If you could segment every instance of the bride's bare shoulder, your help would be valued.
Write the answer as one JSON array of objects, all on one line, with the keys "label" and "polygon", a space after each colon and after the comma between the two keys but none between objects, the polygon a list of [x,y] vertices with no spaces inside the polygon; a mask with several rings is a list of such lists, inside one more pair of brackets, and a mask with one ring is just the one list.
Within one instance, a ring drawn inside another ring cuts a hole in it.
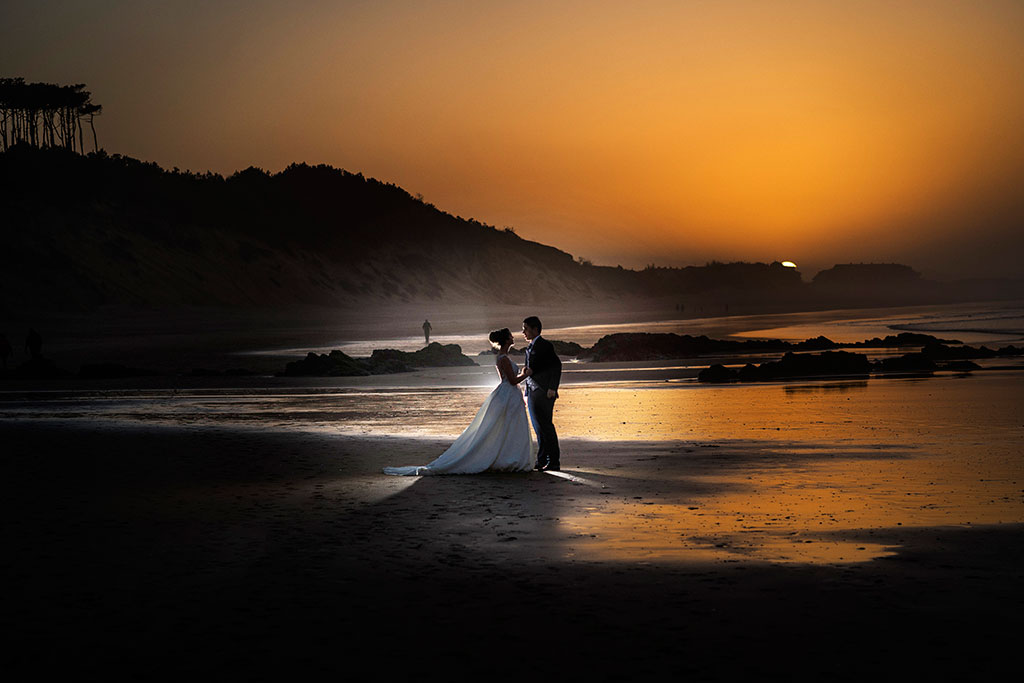
[{"label": "bride's bare shoulder", "polygon": [[507,354],[499,354],[495,360],[495,367],[502,376],[510,376],[514,373],[514,369],[511,360]]}]

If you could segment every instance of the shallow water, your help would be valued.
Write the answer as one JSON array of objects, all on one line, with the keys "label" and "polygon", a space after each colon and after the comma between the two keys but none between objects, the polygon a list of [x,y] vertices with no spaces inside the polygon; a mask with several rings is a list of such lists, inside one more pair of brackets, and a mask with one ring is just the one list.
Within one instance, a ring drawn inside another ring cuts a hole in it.
[{"label": "shallow water", "polygon": [[[723,337],[730,335],[753,338],[775,338],[798,341],[824,335],[837,342],[847,343],[909,331],[952,337],[967,343],[1010,343],[1024,339],[1024,301],[900,307],[891,309],[820,311],[779,314],[686,318],[641,322],[554,327],[544,331],[547,338],[576,342],[586,347],[591,346],[604,336],[619,333],[669,333]],[[328,344],[314,347],[287,347],[245,351],[239,356],[302,356],[308,352],[325,353],[335,349],[356,357],[368,356],[376,349],[418,350],[424,346],[424,336],[418,333],[406,336],[357,339],[338,339]],[[445,333],[437,328],[430,341],[445,344],[458,344],[466,354],[473,356],[489,349],[486,329],[476,333]],[[519,332],[516,320],[508,322],[520,347],[526,344]]]},{"label": "shallow water", "polygon": [[874,316],[866,316],[850,310],[836,320],[804,322],[796,314],[793,320],[779,326],[747,330],[737,335],[752,338],[777,338],[792,341],[798,341],[823,335],[836,342],[848,343],[905,332],[925,333],[944,338],[951,338],[970,344],[1005,344],[1019,342],[1024,336],[1024,303],[1017,301],[925,306],[904,308]]}]

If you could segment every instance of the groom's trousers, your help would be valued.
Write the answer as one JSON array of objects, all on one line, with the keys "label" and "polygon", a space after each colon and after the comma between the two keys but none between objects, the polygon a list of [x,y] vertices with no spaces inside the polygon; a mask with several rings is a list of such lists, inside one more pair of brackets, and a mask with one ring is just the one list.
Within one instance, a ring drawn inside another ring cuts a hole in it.
[{"label": "groom's trousers", "polygon": [[560,450],[556,431],[553,422],[553,410],[556,399],[547,397],[547,389],[537,388],[527,392],[527,405],[532,424],[538,440],[537,466],[560,466]]}]

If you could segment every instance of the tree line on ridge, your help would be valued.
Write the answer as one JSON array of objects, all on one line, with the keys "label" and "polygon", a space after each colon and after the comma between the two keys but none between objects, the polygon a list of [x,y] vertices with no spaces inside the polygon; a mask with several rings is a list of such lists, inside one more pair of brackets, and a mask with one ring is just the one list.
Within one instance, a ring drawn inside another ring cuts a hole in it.
[{"label": "tree line on ridge", "polygon": [[98,142],[95,128],[95,117],[102,112],[102,106],[92,102],[92,96],[84,84],[62,85],[38,82],[28,83],[23,77],[11,78],[0,78],[0,143],[5,151],[19,142],[38,147],[58,147],[81,153],[85,152],[83,123],[87,121],[92,133],[94,150],[98,150]]}]

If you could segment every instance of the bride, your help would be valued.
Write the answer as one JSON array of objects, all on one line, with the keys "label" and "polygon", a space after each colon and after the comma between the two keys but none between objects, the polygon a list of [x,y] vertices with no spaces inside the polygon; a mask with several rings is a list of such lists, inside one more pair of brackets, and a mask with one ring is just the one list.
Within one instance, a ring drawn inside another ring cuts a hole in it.
[{"label": "bride", "polygon": [[532,469],[532,438],[528,423],[523,394],[515,387],[532,373],[529,367],[520,373],[518,367],[507,355],[513,344],[513,336],[508,328],[491,332],[488,339],[497,350],[496,367],[501,381],[485,400],[472,422],[448,449],[431,463],[421,466],[385,467],[383,473],[400,476],[449,474],[469,474],[487,471],[528,471]]}]

